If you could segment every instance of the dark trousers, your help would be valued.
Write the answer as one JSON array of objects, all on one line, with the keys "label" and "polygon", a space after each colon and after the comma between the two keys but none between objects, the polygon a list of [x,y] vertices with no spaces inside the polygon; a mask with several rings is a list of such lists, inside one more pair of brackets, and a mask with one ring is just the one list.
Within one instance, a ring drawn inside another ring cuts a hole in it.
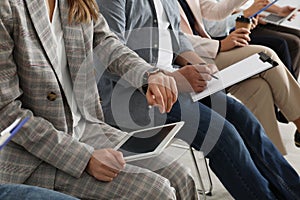
[{"label": "dark trousers", "polygon": [[[286,41],[290,55],[292,63],[292,68],[297,79],[300,71],[300,31],[295,29],[291,29],[286,27],[271,25],[272,24],[268,24],[266,25],[258,25],[255,29],[251,31],[251,38],[273,36],[280,39],[284,39]],[[283,62],[284,58],[281,55],[281,53],[277,53],[277,52],[276,48],[272,48],[272,49],[276,51],[276,52],[282,60]],[[285,53],[282,54],[282,55],[285,55]],[[272,45],[272,43],[269,44]]]}]

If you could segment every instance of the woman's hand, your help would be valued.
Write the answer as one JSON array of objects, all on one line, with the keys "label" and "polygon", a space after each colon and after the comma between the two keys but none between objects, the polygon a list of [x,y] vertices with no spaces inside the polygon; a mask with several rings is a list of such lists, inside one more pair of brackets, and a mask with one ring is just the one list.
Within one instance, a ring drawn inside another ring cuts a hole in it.
[{"label": "woman's hand", "polygon": [[249,38],[250,31],[246,28],[239,28],[229,34],[225,39],[221,40],[221,46],[220,50],[221,52],[230,50],[236,47],[240,47],[247,46],[249,41],[250,41],[250,36]]},{"label": "woman's hand", "polygon": [[122,153],[113,149],[101,149],[99,150],[95,150],[91,157],[87,166],[86,171],[92,176],[101,181],[109,182],[113,180],[125,166],[125,161]]}]

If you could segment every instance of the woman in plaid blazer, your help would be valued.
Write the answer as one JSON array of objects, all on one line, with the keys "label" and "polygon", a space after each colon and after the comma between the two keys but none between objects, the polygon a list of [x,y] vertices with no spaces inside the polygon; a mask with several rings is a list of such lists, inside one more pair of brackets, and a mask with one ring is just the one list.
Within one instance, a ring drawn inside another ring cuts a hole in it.
[{"label": "woman in plaid blazer", "polygon": [[[149,70],[150,66],[118,41],[116,36],[112,34],[102,16],[98,16],[97,5],[93,0],[0,0],[0,7],[0,122],[0,127],[6,127],[18,117],[30,116],[31,118],[7,146],[0,152],[0,183],[20,183],[48,188],[72,195],[84,199],[176,199],[196,199],[197,195],[194,182],[187,170],[175,162],[166,163],[166,159],[157,158],[151,162],[165,165],[155,166],[156,172],[129,164],[125,166],[125,162],[121,153],[111,149],[121,139],[125,133],[111,127],[104,123],[95,78],[94,62],[99,62],[97,67],[108,66],[110,71],[121,76],[135,87],[140,87],[144,81],[143,76]],[[150,105],[158,104],[162,112],[170,110],[177,97],[177,91],[174,79],[167,76],[162,73],[157,73],[147,77],[149,82],[146,97]],[[93,52],[98,59],[93,58]]]}]

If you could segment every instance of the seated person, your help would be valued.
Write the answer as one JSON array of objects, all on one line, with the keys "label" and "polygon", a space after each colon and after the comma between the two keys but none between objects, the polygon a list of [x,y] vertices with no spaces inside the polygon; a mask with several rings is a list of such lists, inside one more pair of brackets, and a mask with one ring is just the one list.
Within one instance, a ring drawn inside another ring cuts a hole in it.
[{"label": "seated person", "polygon": [[[185,121],[185,125],[178,134],[177,137],[187,142],[193,147],[204,152],[209,159],[210,167],[235,199],[255,199],[298,198],[300,194],[298,189],[300,185],[299,176],[290,166],[271,142],[266,136],[263,129],[251,112],[243,105],[221,92],[215,94],[199,102],[192,102],[189,92],[193,90],[197,92],[203,91],[211,78],[210,74],[215,71],[215,67],[211,65],[198,65],[204,61],[194,51],[190,43],[179,29],[180,19],[177,1],[173,0],[164,1],[160,0],[97,0],[98,4],[110,27],[119,37],[122,42],[131,48],[148,62],[164,70],[164,73],[174,76],[179,90],[179,97],[169,113],[163,114],[149,108],[141,91],[131,87],[124,79],[124,77],[116,76],[108,71],[101,75],[98,87],[102,98],[104,113],[106,121],[116,127],[128,129],[155,124],[172,122],[181,120]],[[180,68],[176,70],[173,66],[177,64]],[[289,174],[289,178],[281,175]],[[297,92],[300,96],[300,87]]]},{"label": "seated person", "polygon": [[[0,6],[1,10],[0,15],[0,100],[0,127],[6,127],[18,117],[30,116],[29,120],[0,152],[0,183],[23,184],[51,189],[83,199],[197,199],[197,191],[193,178],[186,168],[177,162],[169,162],[159,156],[150,161],[161,165],[154,172],[147,168],[127,163],[126,167],[122,153],[113,149],[126,133],[120,131],[103,122],[103,116],[95,79],[93,61],[91,55],[95,54],[105,66],[110,63],[109,70],[125,78],[136,87],[140,87],[143,80],[142,76],[152,67],[141,59],[134,53],[118,41],[117,37],[110,31],[103,17],[99,15],[97,3],[92,0],[85,1],[77,0],[58,0],[32,1],[0,0]],[[159,105],[162,111],[169,112],[177,97],[177,91],[174,79],[161,73],[149,75],[147,80],[148,86],[146,92],[148,103]],[[103,53],[94,49],[106,50]]]},{"label": "seated person", "polygon": [[[297,80],[299,75],[300,63],[300,31],[298,30],[285,27],[281,26],[276,26],[271,24],[267,24],[263,19],[264,15],[259,15],[252,19],[255,25],[251,31],[250,38],[251,39],[249,43],[252,44],[264,45],[274,50],[291,73]],[[245,17],[249,17],[253,15],[257,12],[256,6],[259,1],[255,1],[251,6],[244,10],[238,10],[224,19],[216,21],[204,19],[204,25],[207,32],[211,37],[216,38],[221,38],[226,37],[235,26],[235,21],[238,16],[244,15]],[[280,6],[273,4],[267,11],[275,13],[281,16],[286,16],[290,14],[295,8],[288,6]],[[204,13],[203,17],[206,18],[207,16]],[[219,2],[221,0],[216,0]],[[210,18],[209,14],[208,18]]]},{"label": "seated person", "polygon": [[[264,52],[280,64],[278,66],[250,79],[233,86],[228,91],[237,98],[252,111],[261,123],[274,144],[283,154],[287,154],[281,138],[276,116],[274,112],[274,105],[276,105],[288,120],[296,125],[297,129],[294,138],[296,146],[299,146],[300,138],[300,110],[298,105],[300,97],[298,93],[299,86],[274,51],[266,47],[257,45],[248,45],[249,38],[248,34],[250,33],[247,29],[241,28],[236,30],[221,41],[210,39],[203,26],[202,15],[207,18],[222,19],[229,15],[236,9],[236,4],[231,0],[225,0],[218,3],[210,0],[192,0],[184,2],[186,6],[185,8],[180,7],[181,23],[181,28],[192,43],[198,55],[212,59],[220,70],[225,68],[249,56],[259,52]],[[193,20],[193,26],[191,26],[186,14],[187,13],[191,14],[190,21]],[[192,30],[197,31],[200,35],[194,35]],[[209,53],[202,52],[207,49]]]},{"label": "seated person", "polygon": [[[292,68],[294,72],[296,79],[298,79],[300,71],[300,30],[289,28],[287,27],[274,25],[265,23],[265,21],[260,17],[264,17],[263,15],[259,17],[258,24],[256,28],[252,30],[250,37],[253,38],[269,35],[275,36],[283,39],[287,42],[292,61]],[[284,17],[289,15],[295,8],[296,7],[288,6],[281,6],[274,4],[274,5],[270,7],[267,11]],[[294,18],[296,14],[293,16],[288,20],[291,20]]]}]

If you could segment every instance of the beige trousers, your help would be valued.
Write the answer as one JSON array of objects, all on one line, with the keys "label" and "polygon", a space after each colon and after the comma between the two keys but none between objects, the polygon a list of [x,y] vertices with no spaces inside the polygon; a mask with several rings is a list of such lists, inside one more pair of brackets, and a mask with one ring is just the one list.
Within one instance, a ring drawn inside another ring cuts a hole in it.
[{"label": "beige trousers", "polygon": [[214,61],[220,70],[225,68],[249,56],[259,52],[264,52],[279,63],[278,67],[273,68],[254,77],[229,88],[229,92],[238,99],[251,110],[261,123],[269,137],[281,152],[283,154],[287,154],[281,138],[277,121],[274,111],[274,104],[277,106],[289,121],[294,121],[300,117],[300,88],[298,83],[293,78],[287,70],[274,51],[267,47],[256,45],[250,45],[242,48],[236,48],[230,51],[224,52],[220,52]]}]

